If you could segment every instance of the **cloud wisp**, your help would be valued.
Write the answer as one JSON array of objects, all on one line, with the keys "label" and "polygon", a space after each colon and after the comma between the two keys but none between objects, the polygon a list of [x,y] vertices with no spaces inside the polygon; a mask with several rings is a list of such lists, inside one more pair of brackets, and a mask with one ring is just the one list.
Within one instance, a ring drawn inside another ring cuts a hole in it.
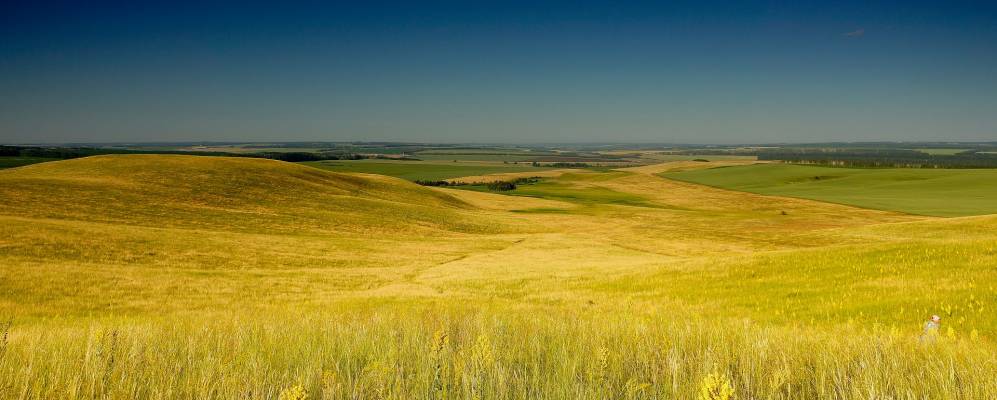
[{"label": "cloud wisp", "polygon": [[864,36],[865,32],[865,28],[859,28],[857,29],[843,34],[844,36],[852,38],[856,38]]}]

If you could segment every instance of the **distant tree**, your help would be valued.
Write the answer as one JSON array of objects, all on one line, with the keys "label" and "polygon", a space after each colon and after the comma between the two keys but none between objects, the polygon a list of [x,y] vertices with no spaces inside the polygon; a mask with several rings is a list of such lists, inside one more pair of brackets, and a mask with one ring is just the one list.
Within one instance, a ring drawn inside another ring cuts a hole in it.
[{"label": "distant tree", "polygon": [[776,160],[796,164],[842,167],[881,168],[997,168],[997,154],[989,154],[982,152],[964,152],[952,155],[934,155],[915,150],[880,148],[868,149],[829,148],[802,148],[798,149],[777,149],[759,152],[758,160]]},{"label": "distant tree", "polygon": [[495,181],[488,184],[487,187],[489,190],[496,191],[506,191],[515,190],[517,186],[514,183],[506,181]]},{"label": "distant tree", "polygon": [[579,163],[559,162],[549,164],[549,166],[557,168],[587,168],[591,166],[586,163]]},{"label": "distant tree", "polygon": [[456,186],[461,185],[458,183],[454,183],[444,180],[416,180],[415,183],[424,186]]}]

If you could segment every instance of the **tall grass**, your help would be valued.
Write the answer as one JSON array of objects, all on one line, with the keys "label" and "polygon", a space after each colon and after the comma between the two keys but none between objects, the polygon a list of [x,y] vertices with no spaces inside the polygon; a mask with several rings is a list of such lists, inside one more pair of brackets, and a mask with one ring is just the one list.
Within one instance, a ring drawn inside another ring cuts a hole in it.
[{"label": "tall grass", "polygon": [[975,338],[942,339],[932,344],[918,342],[917,332],[861,331],[843,327],[818,331],[806,328],[757,326],[748,321],[720,321],[651,308],[605,312],[588,310],[488,308],[476,311],[451,306],[399,307],[371,311],[246,317],[205,316],[157,321],[106,321],[83,324],[55,323],[12,328],[8,350],[0,359],[0,398],[120,399],[155,398],[301,398],[475,398],[514,399],[537,398],[733,398],[743,399],[854,398],[935,398],[974,399],[997,398],[997,353],[991,344]]},{"label": "tall grass", "polygon": [[[175,157],[106,157],[41,165],[0,173],[0,234],[0,322],[0,354],[0,399],[280,399],[361,398],[598,399],[613,398],[784,399],[817,398],[854,399],[997,398],[996,319],[990,307],[997,299],[997,217],[939,220],[711,189],[654,178],[655,169],[567,174],[533,189],[550,200],[455,191],[448,194],[386,178],[343,176],[275,162]],[[943,315],[942,337],[927,344],[918,341],[919,324],[931,314]],[[525,209],[559,211],[521,213]]]}]

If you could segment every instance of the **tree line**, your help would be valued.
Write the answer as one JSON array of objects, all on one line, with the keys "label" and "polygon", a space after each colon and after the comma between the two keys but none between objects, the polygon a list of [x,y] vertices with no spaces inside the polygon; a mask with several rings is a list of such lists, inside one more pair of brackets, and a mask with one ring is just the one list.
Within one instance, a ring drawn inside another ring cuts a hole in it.
[{"label": "tree line", "polygon": [[512,180],[499,180],[484,182],[483,181],[471,182],[439,180],[415,180],[414,182],[423,186],[445,187],[468,186],[485,186],[488,190],[497,191],[508,191],[515,190],[519,185],[536,183],[540,181],[541,177],[530,177],[526,178],[519,178]]},{"label": "tree line", "polygon": [[758,160],[777,160],[797,164],[844,167],[881,168],[997,168],[997,154],[982,153],[972,150],[950,155],[929,154],[922,151],[898,149],[779,149],[775,150],[761,151],[757,154]]},{"label": "tree line", "polygon": [[30,146],[12,146],[0,145],[0,157],[27,157],[65,159],[71,159],[98,155],[117,154],[175,154],[205,156],[221,156],[271,159],[290,162],[334,160],[356,160],[375,157],[368,155],[338,151],[334,152],[320,152],[316,153],[304,152],[267,152],[239,153],[207,151],[159,150],[142,150],[82,147],[52,147]]}]

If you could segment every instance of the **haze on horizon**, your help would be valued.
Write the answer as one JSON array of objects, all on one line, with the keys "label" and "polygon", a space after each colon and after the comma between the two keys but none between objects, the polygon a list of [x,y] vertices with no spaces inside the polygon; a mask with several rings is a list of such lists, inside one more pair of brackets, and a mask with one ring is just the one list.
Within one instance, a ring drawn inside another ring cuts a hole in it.
[{"label": "haze on horizon", "polygon": [[264,2],[141,4],[133,2],[53,3],[7,2],[0,6],[0,143],[245,141],[574,142],[764,143],[771,142],[997,140],[997,5],[985,2],[735,2],[676,2],[664,5],[591,2],[414,3],[381,1],[361,4],[314,2],[278,6]]}]

